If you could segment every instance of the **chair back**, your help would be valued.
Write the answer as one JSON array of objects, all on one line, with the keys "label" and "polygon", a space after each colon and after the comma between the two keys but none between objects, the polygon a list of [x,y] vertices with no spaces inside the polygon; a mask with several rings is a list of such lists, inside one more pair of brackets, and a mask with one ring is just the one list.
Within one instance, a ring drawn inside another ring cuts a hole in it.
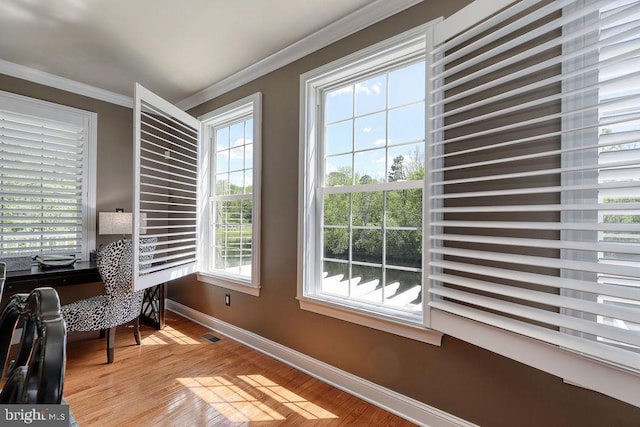
[{"label": "chair back", "polygon": [[[37,288],[29,294],[16,294],[9,299],[0,316],[0,364],[0,377],[5,377],[6,381],[0,392],[0,404],[59,404],[62,398],[66,359],[66,327],[60,311],[60,302],[57,292],[52,288]],[[22,323],[22,332],[16,358],[9,361],[12,338],[19,323]]]},{"label": "chair back", "polygon": [[132,258],[132,247],[131,240],[127,239],[121,239],[104,246],[97,254],[97,268],[104,284],[105,292],[106,296],[111,296],[118,297],[132,292],[132,273],[133,269]]},{"label": "chair back", "polygon": [[[105,245],[98,253],[97,258],[97,265],[99,273],[104,283],[105,293],[108,297],[118,298],[133,293],[133,247],[131,239],[122,239]],[[151,262],[157,241],[156,237],[146,237],[140,239],[141,243],[140,250],[141,253],[140,258],[140,262]]]}]

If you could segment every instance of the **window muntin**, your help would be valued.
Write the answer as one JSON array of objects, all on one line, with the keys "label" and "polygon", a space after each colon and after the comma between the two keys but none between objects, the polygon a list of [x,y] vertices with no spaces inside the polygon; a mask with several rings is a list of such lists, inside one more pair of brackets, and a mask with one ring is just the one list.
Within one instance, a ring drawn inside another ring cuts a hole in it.
[{"label": "window muntin", "polygon": [[[422,268],[422,231],[425,148],[425,25],[420,32],[408,33],[370,49],[371,54],[359,53],[344,59],[334,68],[327,66],[301,78],[308,89],[305,102],[308,121],[304,129],[311,130],[304,137],[302,153],[305,158],[302,181],[311,187],[304,193],[315,195],[303,201],[304,236],[302,273],[303,307],[332,315],[331,309],[323,310],[311,305],[320,302],[337,309],[350,310],[356,317],[347,318],[370,325],[363,315],[418,326],[423,325],[422,298],[423,275]],[[378,323],[372,327],[384,328]]]},{"label": "window muntin", "polygon": [[96,114],[4,92],[0,96],[0,152],[2,152],[0,170],[0,256],[5,257],[44,254],[72,254],[88,260],[90,250],[95,247],[95,174]]}]

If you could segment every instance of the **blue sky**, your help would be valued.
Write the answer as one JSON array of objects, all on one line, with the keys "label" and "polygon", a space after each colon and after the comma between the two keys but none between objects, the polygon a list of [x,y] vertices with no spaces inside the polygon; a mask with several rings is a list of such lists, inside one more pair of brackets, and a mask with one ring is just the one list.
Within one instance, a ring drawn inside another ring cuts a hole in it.
[{"label": "blue sky", "polygon": [[327,174],[342,168],[351,168],[353,164],[357,176],[368,175],[378,180],[382,180],[387,176],[394,157],[402,155],[408,160],[417,145],[423,147],[425,120],[424,98],[425,94],[425,62],[421,61],[386,73],[379,74],[365,80],[327,92],[325,99],[325,170]]}]

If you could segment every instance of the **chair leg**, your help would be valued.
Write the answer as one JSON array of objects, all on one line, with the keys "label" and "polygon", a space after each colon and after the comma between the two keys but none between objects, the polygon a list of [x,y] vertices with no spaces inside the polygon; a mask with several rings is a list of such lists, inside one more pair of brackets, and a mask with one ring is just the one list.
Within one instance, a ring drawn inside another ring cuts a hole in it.
[{"label": "chair leg", "polygon": [[134,333],[134,337],[137,345],[141,345],[141,339],[139,327],[139,317],[136,317],[133,321]]},{"label": "chair leg", "polygon": [[112,327],[107,329],[107,364],[109,364],[113,363],[114,357],[114,352],[115,338],[116,328]]},{"label": "chair leg", "polygon": [[100,338],[104,338],[106,333],[105,329],[100,329]]}]

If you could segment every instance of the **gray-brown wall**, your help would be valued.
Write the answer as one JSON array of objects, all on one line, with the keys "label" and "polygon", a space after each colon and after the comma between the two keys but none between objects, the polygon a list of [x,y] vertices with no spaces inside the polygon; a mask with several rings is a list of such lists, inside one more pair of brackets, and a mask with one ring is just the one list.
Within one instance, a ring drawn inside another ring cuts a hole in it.
[{"label": "gray-brown wall", "polygon": [[[255,297],[199,282],[191,277],[169,285],[169,298],[199,311],[257,334],[361,377],[483,426],[592,426],[639,425],[640,409],[599,394],[565,384],[558,378],[447,336],[440,348],[302,310],[296,299],[299,113],[299,77],[303,73],[440,16],[447,16],[469,2],[464,0],[427,1],[191,110],[192,115],[198,116],[258,91],[263,93],[263,122],[261,294]],[[232,307],[223,305],[226,292],[232,295]]]}]

